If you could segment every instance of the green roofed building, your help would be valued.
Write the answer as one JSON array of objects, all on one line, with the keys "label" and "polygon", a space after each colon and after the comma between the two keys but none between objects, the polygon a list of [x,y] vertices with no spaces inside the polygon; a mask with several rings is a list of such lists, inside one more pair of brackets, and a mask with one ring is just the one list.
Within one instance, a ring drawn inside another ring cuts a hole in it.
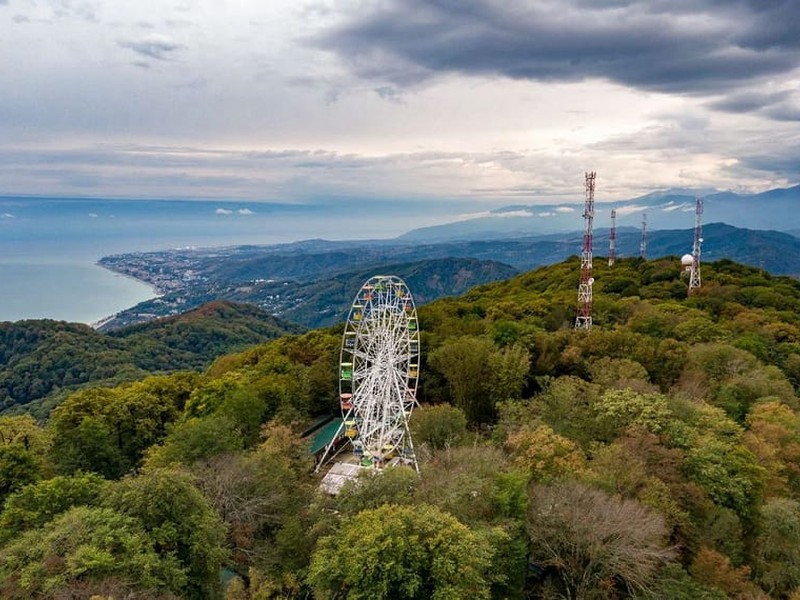
[{"label": "green roofed building", "polygon": [[311,441],[311,452],[316,456],[327,447],[327,446],[336,436],[339,429],[342,425],[343,421],[342,417],[336,417],[317,431]]}]

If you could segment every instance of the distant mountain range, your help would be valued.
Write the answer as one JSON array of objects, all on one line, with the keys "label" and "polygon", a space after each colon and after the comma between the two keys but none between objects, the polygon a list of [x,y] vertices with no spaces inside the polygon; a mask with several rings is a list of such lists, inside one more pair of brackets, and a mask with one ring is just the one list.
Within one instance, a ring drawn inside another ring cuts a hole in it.
[{"label": "distant mountain range", "polygon": [[[740,263],[762,268],[773,274],[800,277],[800,239],[792,235],[778,231],[743,229],[720,223],[713,223],[703,226],[702,259],[709,261],[727,258]],[[671,255],[678,256],[691,252],[693,241],[693,229],[649,231],[647,235],[647,257],[653,258]],[[546,264],[557,262],[572,254],[580,254],[583,238],[582,231],[568,234],[543,236],[530,238],[529,245],[538,256],[548,259]],[[640,255],[641,232],[628,227],[617,230],[616,251],[618,257],[635,257]],[[594,256],[600,258],[608,257],[609,239],[609,229],[602,229],[594,235]],[[509,240],[516,245],[520,240]]]},{"label": "distant mountain range", "polygon": [[[162,290],[163,296],[139,304],[105,321],[100,330],[108,331],[161,316],[179,313],[214,299],[224,299],[255,304],[267,312],[308,327],[328,326],[342,321],[359,286],[373,274],[393,273],[407,280],[419,304],[444,296],[457,295],[476,285],[509,278],[519,272],[558,262],[581,251],[583,232],[568,232],[516,238],[422,243],[413,243],[404,238],[392,241],[330,242],[315,240],[276,246],[250,246],[195,250],[178,250],[107,257],[100,263],[115,271],[138,278]],[[704,226],[703,256],[709,260],[725,258],[764,269],[775,274],[800,276],[800,239],[786,233],[738,228],[720,222]],[[654,230],[648,233],[648,257],[681,256],[691,251],[693,229]],[[617,254],[621,257],[639,256],[640,232],[635,228],[623,226],[617,231]],[[596,257],[608,256],[609,229],[596,231],[594,251]]]},{"label": "distant mountain range", "polygon": [[[647,214],[648,229],[653,230],[689,228],[693,226],[696,197],[704,197],[704,222],[722,222],[738,227],[784,231],[800,230],[800,186],[783,189],[775,189],[759,194],[738,194],[731,192],[712,192],[708,190],[671,190],[652,193],[626,201],[602,202],[602,185],[596,194],[595,215],[595,227],[610,227],[610,210],[617,209],[617,227],[632,226],[639,229],[643,213]],[[551,233],[575,231],[583,228],[583,203],[565,203],[556,205],[515,205],[489,211],[455,222],[412,230],[397,239],[402,242],[430,243],[447,241],[504,239]]]}]

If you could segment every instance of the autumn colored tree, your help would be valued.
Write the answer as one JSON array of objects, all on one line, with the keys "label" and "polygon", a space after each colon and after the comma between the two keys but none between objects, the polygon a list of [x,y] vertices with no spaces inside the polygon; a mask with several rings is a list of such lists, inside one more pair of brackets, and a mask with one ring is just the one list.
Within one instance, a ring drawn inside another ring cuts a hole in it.
[{"label": "autumn colored tree", "polygon": [[650,380],[649,374],[642,365],[635,361],[628,359],[622,359],[607,357],[602,357],[590,362],[589,369],[592,381],[606,389],[612,388],[617,389],[631,389],[640,393],[644,393],[656,391]]},{"label": "autumn colored tree", "polygon": [[738,598],[750,600],[768,600],[768,596],[753,583],[750,578],[751,572],[750,568],[746,566],[735,568],[728,557],[708,548],[701,548],[692,561],[690,572],[697,582],[724,591],[729,598]]},{"label": "autumn colored tree", "polygon": [[262,449],[242,454],[220,454],[194,466],[198,485],[227,526],[229,547],[233,550],[233,558],[240,566],[257,565],[266,575],[273,576],[291,573],[307,564],[312,542],[306,533],[308,507],[312,502],[314,487],[295,470],[293,461],[285,454]]},{"label": "autumn colored tree", "polygon": [[565,476],[576,476],[586,468],[586,462],[583,452],[576,443],[555,433],[548,425],[541,425],[534,429],[525,427],[509,434],[505,441],[504,447],[512,457],[516,467],[531,475],[534,480],[543,483],[551,482]]}]

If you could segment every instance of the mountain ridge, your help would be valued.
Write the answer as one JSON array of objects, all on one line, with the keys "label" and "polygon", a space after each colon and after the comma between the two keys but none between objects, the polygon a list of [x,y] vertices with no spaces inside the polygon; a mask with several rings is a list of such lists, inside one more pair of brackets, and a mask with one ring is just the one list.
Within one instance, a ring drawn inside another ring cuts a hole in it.
[{"label": "mountain ridge", "polygon": [[[604,224],[610,225],[610,210],[617,210],[617,226],[639,226],[642,212],[647,212],[648,228],[654,230],[690,227],[693,223],[696,197],[704,197],[704,219],[710,222],[724,222],[734,226],[755,229],[772,229],[781,231],[800,229],[800,214],[795,209],[800,203],[800,185],[787,188],[778,188],[755,194],[740,194],[724,191],[705,195],[678,193],[674,191],[655,192],[625,201],[595,202],[595,225]],[[492,210],[480,216],[444,224],[414,229],[396,238],[404,242],[461,241],[475,239],[496,239],[561,232],[581,229],[583,202],[566,202],[557,204],[529,205],[517,204]]]},{"label": "mountain ridge", "polygon": [[138,379],[148,374],[206,367],[218,356],[289,333],[298,333],[305,328],[278,319],[251,305],[217,301],[183,314],[135,326],[109,334],[101,333],[86,325],[45,319],[0,323],[0,413],[90,383],[107,384]]}]

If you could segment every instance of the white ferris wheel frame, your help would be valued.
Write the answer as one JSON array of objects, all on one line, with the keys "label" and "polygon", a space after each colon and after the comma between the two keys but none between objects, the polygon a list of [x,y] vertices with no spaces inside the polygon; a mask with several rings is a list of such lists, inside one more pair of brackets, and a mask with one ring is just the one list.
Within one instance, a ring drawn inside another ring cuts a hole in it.
[{"label": "white ferris wheel frame", "polygon": [[400,277],[379,275],[371,278],[362,285],[351,306],[345,326],[340,353],[339,376],[339,393],[343,422],[320,461],[320,467],[342,433],[348,438],[355,454],[363,466],[384,467],[389,457],[397,457],[419,471],[408,426],[408,418],[417,403],[420,352],[419,323],[413,297],[404,281]]}]

